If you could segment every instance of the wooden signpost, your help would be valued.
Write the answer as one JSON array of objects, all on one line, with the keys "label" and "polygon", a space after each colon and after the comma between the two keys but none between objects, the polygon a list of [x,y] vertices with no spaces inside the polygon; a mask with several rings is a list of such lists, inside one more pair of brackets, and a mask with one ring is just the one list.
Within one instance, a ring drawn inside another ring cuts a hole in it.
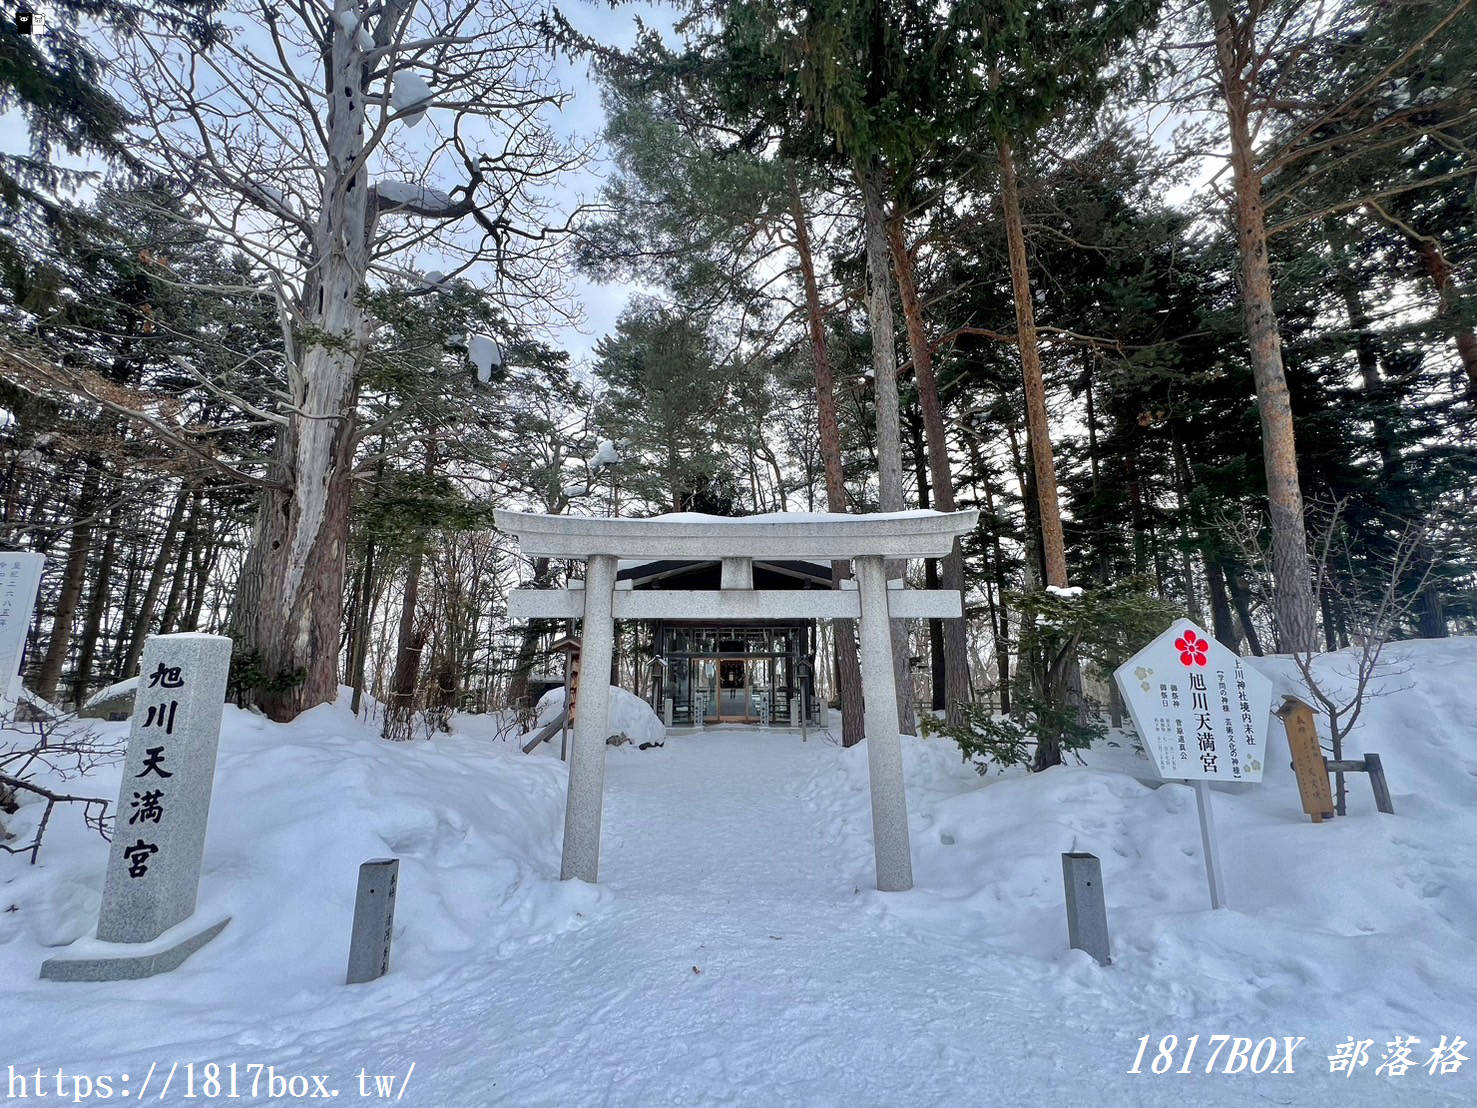
[{"label": "wooden signpost", "polygon": [[1284,724],[1303,807],[1314,824],[1333,817],[1336,811],[1329,773],[1362,772],[1368,775],[1378,811],[1385,814],[1395,814],[1380,756],[1374,753],[1365,753],[1362,759],[1333,760],[1325,757],[1317,735],[1312,707],[1295,697],[1287,696],[1276,714]]},{"label": "wooden signpost", "polygon": [[581,641],[571,636],[565,636],[552,645],[551,650],[561,652],[565,655],[565,708],[561,730],[560,761],[568,761],[568,736],[575,723],[575,709],[579,678]]},{"label": "wooden signpost", "polygon": [[1284,726],[1304,812],[1316,823],[1334,815],[1334,803],[1326,764],[1317,732],[1311,707],[1293,697],[1286,697],[1282,706],[1275,713],[1281,720]]}]

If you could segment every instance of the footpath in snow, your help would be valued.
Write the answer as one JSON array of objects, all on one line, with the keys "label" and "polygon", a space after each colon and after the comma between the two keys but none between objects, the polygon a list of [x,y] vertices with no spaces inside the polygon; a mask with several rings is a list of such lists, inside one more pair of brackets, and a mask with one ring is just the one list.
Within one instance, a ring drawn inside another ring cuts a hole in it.
[{"label": "footpath in snow", "polygon": [[[342,1097],[361,1102],[359,1073],[410,1076],[402,1103],[417,1105],[1371,1105],[1468,1105],[1477,1101],[1477,1061],[1452,1074],[1375,1074],[1388,1039],[1415,1035],[1418,1066],[1443,1034],[1477,1042],[1477,893],[1465,870],[1477,846],[1477,730],[1471,725],[1477,641],[1411,644],[1418,666],[1372,707],[1356,747],[1383,754],[1399,816],[1379,816],[1356,778],[1348,818],[1315,827],[1303,818],[1280,738],[1269,746],[1267,782],[1253,791],[1216,793],[1231,910],[1208,910],[1191,790],[1083,767],[979,779],[946,741],[904,740],[917,889],[904,895],[873,891],[864,747],[845,751],[820,737],[718,730],[645,751],[610,750],[600,886],[556,882],[564,767],[470,735],[392,746],[338,708],[319,708],[288,728],[228,708],[201,900],[234,915],[227,931],[173,974],[133,983],[63,984],[35,980],[41,960],[94,922],[105,849],[62,815],[37,867],[0,859],[0,1093],[7,1070],[138,1075],[152,1063],[268,1064],[280,1073],[323,1074]],[[341,985],[357,862],[390,853],[403,859],[392,974],[367,986]],[[1145,1072],[1162,1035],[1302,1038],[1291,1074],[1127,1074],[1146,1034]],[[1074,848],[1101,856],[1115,954],[1110,968],[1066,948],[1059,853]],[[1350,1076],[1330,1075],[1327,1057],[1349,1037],[1372,1040],[1369,1063]]]}]

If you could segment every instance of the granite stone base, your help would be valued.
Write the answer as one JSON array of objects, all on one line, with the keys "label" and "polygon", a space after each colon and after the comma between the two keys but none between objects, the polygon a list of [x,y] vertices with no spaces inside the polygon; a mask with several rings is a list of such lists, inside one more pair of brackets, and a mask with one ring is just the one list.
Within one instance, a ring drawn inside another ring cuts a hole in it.
[{"label": "granite stone base", "polygon": [[105,981],[139,979],[173,970],[222,931],[230,920],[229,916],[217,918],[202,928],[198,920],[186,920],[149,943],[106,943],[94,939],[77,943],[73,953],[49,959],[42,964],[41,979],[60,981]]}]

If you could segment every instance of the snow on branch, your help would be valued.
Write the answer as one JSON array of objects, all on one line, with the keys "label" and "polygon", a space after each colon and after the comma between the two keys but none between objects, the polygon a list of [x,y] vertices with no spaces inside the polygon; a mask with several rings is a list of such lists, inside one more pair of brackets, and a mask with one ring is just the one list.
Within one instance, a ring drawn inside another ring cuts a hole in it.
[{"label": "snow on branch", "polygon": [[373,187],[380,213],[405,214],[437,219],[452,219],[464,217],[473,210],[472,187],[468,186],[463,199],[455,200],[446,192],[418,183],[392,179],[377,181]]}]

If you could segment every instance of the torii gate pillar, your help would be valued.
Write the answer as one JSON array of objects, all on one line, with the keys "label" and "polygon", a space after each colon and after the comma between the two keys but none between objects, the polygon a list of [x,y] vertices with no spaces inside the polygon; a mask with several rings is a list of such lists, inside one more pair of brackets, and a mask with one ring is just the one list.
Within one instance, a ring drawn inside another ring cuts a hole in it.
[{"label": "torii gate pillar", "polygon": [[584,595],[585,609],[581,645],[581,670],[600,692],[581,697],[575,723],[569,767],[561,880],[577,878],[593,883],[597,878],[609,716],[608,687],[614,641],[613,598],[618,559],[608,555],[595,555],[587,561]]},{"label": "torii gate pillar", "polygon": [[[510,617],[581,618],[585,690],[580,699],[570,760],[561,877],[597,880],[609,705],[604,676],[610,672],[615,618],[858,618],[877,885],[880,891],[904,891],[912,888],[912,872],[889,621],[900,618],[962,618],[962,598],[958,592],[889,589],[884,560],[947,556],[958,536],[974,528],[978,512],[924,512],[863,516],[765,516],[741,518],[609,519],[538,515],[498,510],[497,526],[517,536],[526,555],[587,560],[583,590],[514,590],[507,601]],[[618,557],[664,557],[682,560],[723,559],[722,587],[717,591],[640,592],[616,590]],[[762,591],[753,589],[751,565],[754,557],[853,559],[857,588],[837,591]]]},{"label": "torii gate pillar", "polygon": [[913,884],[898,716],[887,580],[882,556],[865,556],[853,560],[861,607],[859,630],[861,675],[864,689],[865,724],[877,887],[881,891],[907,891]]}]

